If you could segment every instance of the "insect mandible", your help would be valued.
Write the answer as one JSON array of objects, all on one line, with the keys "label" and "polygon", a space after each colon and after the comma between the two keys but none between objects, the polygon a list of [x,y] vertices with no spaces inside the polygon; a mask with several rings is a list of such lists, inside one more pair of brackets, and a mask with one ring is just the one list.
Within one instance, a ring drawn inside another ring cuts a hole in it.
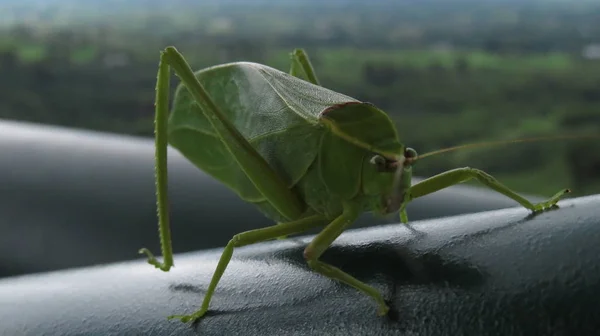
[{"label": "insect mandible", "polygon": [[[304,256],[311,270],[351,286],[375,300],[378,315],[387,315],[389,308],[380,292],[339,269],[318,259],[338,236],[364,212],[372,212],[384,215],[399,213],[401,222],[408,223],[405,207],[412,200],[471,179],[476,179],[484,185],[514,200],[533,212],[539,212],[554,206],[569,189],[562,190],[546,201],[534,204],[502,184],[484,171],[467,167],[449,170],[412,185],[412,166],[418,158],[417,152],[400,141],[395,126],[387,114],[373,105],[324,88],[320,85],[307,54],[299,48],[291,52],[292,66],[289,74],[261,64],[238,62],[214,66],[194,73],[182,55],[173,46],[161,51],[157,78],[155,111],[156,179],[160,241],[164,262],[159,262],[148,249],[142,248],[139,252],[147,255],[150,264],[163,271],[168,271],[174,265],[167,205],[167,144],[171,145],[196,166],[230,188],[245,201],[253,204],[278,225],[237,233],[225,247],[199,310],[188,315],[172,315],[184,322],[195,321],[205,315],[216,287],[232,256],[234,248],[303,232],[318,227],[323,228],[305,248]],[[175,92],[172,110],[169,116],[170,67],[182,81]]]}]

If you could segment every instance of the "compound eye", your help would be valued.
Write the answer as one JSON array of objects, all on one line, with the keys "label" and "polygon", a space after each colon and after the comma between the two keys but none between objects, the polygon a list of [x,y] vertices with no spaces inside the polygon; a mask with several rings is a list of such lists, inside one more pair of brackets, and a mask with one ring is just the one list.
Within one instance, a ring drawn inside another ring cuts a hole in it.
[{"label": "compound eye", "polygon": [[379,155],[375,155],[371,158],[370,163],[376,166],[379,171],[381,171],[385,170],[386,164],[386,160],[383,156]]},{"label": "compound eye", "polygon": [[409,147],[405,149],[404,155],[406,159],[415,159],[418,157],[418,153],[412,148]]}]

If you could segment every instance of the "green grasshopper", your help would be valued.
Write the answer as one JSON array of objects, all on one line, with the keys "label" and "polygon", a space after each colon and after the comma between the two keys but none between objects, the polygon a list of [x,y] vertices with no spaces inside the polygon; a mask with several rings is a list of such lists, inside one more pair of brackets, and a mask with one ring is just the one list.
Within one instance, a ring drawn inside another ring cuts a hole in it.
[{"label": "green grasshopper", "polygon": [[[139,252],[148,256],[148,263],[165,272],[173,266],[173,258],[167,201],[167,144],[173,146],[197,167],[229,187],[245,201],[254,204],[277,225],[236,234],[225,247],[199,310],[189,315],[169,316],[185,322],[195,321],[205,315],[215,290],[232,256],[234,248],[300,233],[319,227],[323,228],[305,248],[304,256],[311,269],[325,276],[351,286],[374,299],[380,316],[387,315],[389,308],[380,292],[339,269],[318,259],[334,240],[364,212],[372,212],[386,216],[398,212],[402,223],[407,224],[406,205],[412,200],[473,178],[492,189],[509,197],[535,213],[553,207],[569,189],[562,190],[545,202],[534,204],[480,170],[466,167],[447,171],[412,185],[412,167],[418,158],[417,152],[400,142],[395,126],[387,114],[375,106],[321,87],[306,52],[298,48],[291,53],[292,65],[289,74],[261,64],[240,62],[218,65],[194,73],[182,55],[173,47],[167,47],[161,54],[157,78],[155,127],[157,200],[160,240],[164,263],[159,262],[148,249],[142,248]],[[170,116],[169,111],[170,67],[182,81],[176,91]]]}]

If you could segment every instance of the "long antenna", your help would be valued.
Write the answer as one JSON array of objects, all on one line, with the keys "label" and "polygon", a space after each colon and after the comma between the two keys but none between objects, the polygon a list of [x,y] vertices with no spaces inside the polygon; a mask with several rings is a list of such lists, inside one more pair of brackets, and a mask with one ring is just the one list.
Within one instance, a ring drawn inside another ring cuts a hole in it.
[{"label": "long antenna", "polygon": [[529,138],[508,140],[504,140],[484,142],[467,144],[455,146],[433,151],[420,155],[418,155],[417,160],[420,160],[427,157],[458,150],[463,149],[495,146],[519,143],[530,142],[545,141],[571,139],[587,139],[591,138],[596,139],[600,139],[600,135],[560,135],[556,136],[550,136]]}]

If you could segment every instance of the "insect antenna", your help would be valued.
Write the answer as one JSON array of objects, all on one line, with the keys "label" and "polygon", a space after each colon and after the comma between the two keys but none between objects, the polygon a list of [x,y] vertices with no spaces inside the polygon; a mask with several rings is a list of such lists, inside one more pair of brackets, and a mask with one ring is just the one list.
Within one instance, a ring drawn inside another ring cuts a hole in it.
[{"label": "insect antenna", "polygon": [[505,140],[491,141],[467,144],[460,145],[432,151],[418,156],[415,160],[420,160],[424,158],[440,154],[454,151],[463,149],[467,149],[496,146],[520,143],[545,141],[562,140],[587,139],[600,139],[600,135],[594,134],[590,135],[567,135],[549,136],[528,138]]},{"label": "insect antenna", "polygon": [[412,156],[406,158],[407,160],[402,159],[397,162],[395,174],[393,181],[393,188],[394,192],[388,201],[388,210],[396,210],[401,206],[403,194],[403,188],[400,187],[403,170],[403,164],[406,162],[411,164],[424,158],[436,155],[463,149],[467,149],[496,146],[520,143],[545,141],[560,140],[587,139],[600,139],[600,135],[596,134],[575,135],[571,134],[566,135],[548,136],[494,141],[490,141],[466,144],[435,150],[418,156],[412,149],[406,149],[408,150],[405,155],[412,152]]}]

